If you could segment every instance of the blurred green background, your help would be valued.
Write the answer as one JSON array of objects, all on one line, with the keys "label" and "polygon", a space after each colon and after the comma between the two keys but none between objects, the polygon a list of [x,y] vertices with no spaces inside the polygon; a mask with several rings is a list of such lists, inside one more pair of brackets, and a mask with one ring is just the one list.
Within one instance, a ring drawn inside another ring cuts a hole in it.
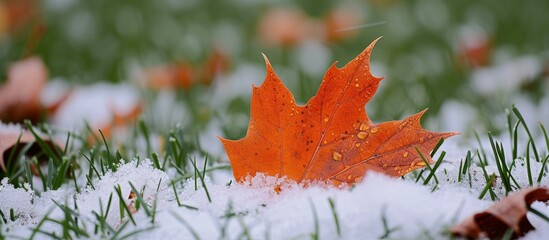
[{"label": "blurred green background", "polygon": [[[201,103],[191,99],[205,91],[212,82],[223,81],[215,76],[230,75],[248,64],[263,70],[262,52],[266,54],[277,72],[290,88],[300,102],[304,103],[315,93],[324,72],[333,61],[339,61],[340,67],[355,56],[377,37],[384,36],[374,50],[372,61],[374,74],[387,77],[373,101],[367,108],[376,122],[397,119],[426,108],[431,109],[426,117],[441,116],[429,124],[443,128],[451,127],[456,124],[444,124],[445,118],[471,119],[489,128],[503,124],[494,118],[519,98],[531,103],[534,109],[547,99],[549,62],[549,0],[516,1],[465,0],[457,1],[415,0],[330,1],[326,0],[313,1],[203,0],[89,0],[2,0],[0,10],[0,81],[5,81],[9,64],[26,57],[36,55],[41,57],[49,70],[50,78],[60,78],[74,84],[88,84],[100,81],[115,82],[132,82],[141,69],[178,64],[201,74],[191,74],[188,80],[194,86],[185,88],[177,95],[198,113]],[[228,110],[210,110],[206,117],[197,117],[195,122],[202,122],[221,114],[248,114],[247,97],[235,97],[227,106]],[[238,125],[227,134],[235,137],[244,135],[246,123]],[[241,87],[248,90],[252,82],[263,79],[256,79]],[[213,60],[214,69],[205,74]],[[445,105],[451,113],[441,114]]]}]

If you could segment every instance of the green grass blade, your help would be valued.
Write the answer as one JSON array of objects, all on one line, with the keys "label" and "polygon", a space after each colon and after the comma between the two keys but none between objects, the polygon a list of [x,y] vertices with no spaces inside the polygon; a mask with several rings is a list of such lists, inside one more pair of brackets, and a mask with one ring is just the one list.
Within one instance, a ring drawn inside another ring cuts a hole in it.
[{"label": "green grass blade", "polygon": [[532,142],[532,148],[534,155],[535,158],[537,162],[540,162],[540,158],[538,153],[537,148],[535,144],[534,139],[522,115],[518,109],[517,110],[516,106],[513,106],[513,111],[518,118],[519,118],[519,122],[520,122],[527,133],[527,134],[529,138]]},{"label": "green grass blade", "polygon": [[328,200],[334,221],[336,228],[336,230],[338,237],[341,237],[341,230],[339,218],[336,210],[334,201],[332,198],[328,198]]}]

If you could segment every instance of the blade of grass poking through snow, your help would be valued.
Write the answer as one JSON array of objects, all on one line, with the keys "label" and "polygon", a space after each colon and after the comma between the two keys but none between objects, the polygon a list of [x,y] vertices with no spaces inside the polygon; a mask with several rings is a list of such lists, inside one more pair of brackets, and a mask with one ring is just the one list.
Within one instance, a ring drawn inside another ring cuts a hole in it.
[{"label": "blade of grass poking through snow", "polygon": [[529,186],[533,186],[532,174],[531,171],[530,154],[530,149],[531,141],[529,140],[527,144],[526,151],[526,159],[527,171]]},{"label": "blade of grass poking through snow", "polygon": [[16,216],[13,208],[10,208],[10,219],[12,222],[16,221],[19,217],[19,215]]},{"label": "blade of grass poking through snow", "polygon": [[98,129],[104,145],[106,149],[106,152],[104,152],[104,157],[107,162],[107,165],[113,172],[117,170],[116,160],[114,159],[113,158],[110,151],[109,145],[101,129]]},{"label": "blade of grass poking through snow", "polygon": [[[118,162],[123,159],[125,159],[122,156],[122,155],[118,149],[117,149],[115,155],[116,157],[115,161]],[[137,166],[139,166],[139,155],[136,155],[136,157],[138,160]]]},{"label": "blade of grass poking through snow", "polygon": [[[85,121],[84,124],[86,130],[88,134],[88,136],[82,139],[89,139],[89,136],[93,137],[93,142],[96,143],[100,142],[100,140],[98,136],[94,133],[94,131],[88,121]],[[89,143],[85,140],[82,141],[87,144]]]},{"label": "blade of grass poking through snow", "polygon": [[152,209],[151,214],[152,212],[151,217],[151,224],[155,224],[156,215],[157,211],[157,199],[158,201],[157,197],[158,197],[156,193],[154,196]]},{"label": "blade of grass poking through snow", "polygon": [[128,213],[128,216],[135,227],[136,225],[136,223],[130,210],[128,206],[125,201],[125,199],[122,195],[122,193],[120,185],[118,185],[114,187],[116,192],[119,197],[120,213],[121,221],[123,221],[124,215],[124,211]]},{"label": "blade of grass poking through snow", "polygon": [[174,181],[171,182],[171,183],[173,191],[174,191],[174,195],[176,199],[176,201],[179,207],[184,207],[191,210],[198,210],[198,208],[196,207],[181,203],[175,186],[176,182]]},{"label": "blade of grass poking through snow", "polygon": [[543,124],[539,123],[541,128],[545,139],[547,151],[546,156],[543,160],[537,180],[538,184],[540,183],[543,176],[545,172],[547,162],[549,159],[549,138],[546,130]]},{"label": "blade of grass poking through snow", "polygon": [[156,192],[159,192],[162,181],[162,178],[161,178],[158,183],[157,185]]},{"label": "blade of grass poking through snow", "polygon": [[219,239],[227,239],[227,228],[229,225],[230,221],[235,215],[233,212],[233,204],[232,199],[229,199],[227,205],[225,212],[223,216],[220,217],[226,219],[223,219],[223,223],[220,227],[220,235]]},{"label": "blade of grass poking through snow", "polygon": [[384,232],[379,238],[380,239],[390,239],[390,235],[394,232],[399,230],[400,228],[399,226],[391,228],[388,223],[386,212],[387,206],[385,205],[383,205],[381,211],[381,219]]},{"label": "blade of grass poking through snow", "polygon": [[540,167],[540,172],[539,172],[537,180],[538,184],[540,183],[542,179],[545,175],[546,167],[546,165],[549,159],[549,155],[548,155],[543,159],[541,169]]},{"label": "blade of grass poking through snow", "polygon": [[171,184],[174,194],[176,201],[179,207],[183,206],[182,205],[179,199],[178,193],[177,193],[175,185],[176,182],[172,180],[171,183]]},{"label": "blade of grass poking through snow", "polygon": [[516,159],[518,156],[518,130],[519,122],[517,122],[514,127],[513,130],[513,135],[511,139],[512,139],[512,155],[513,159]]},{"label": "blade of grass poking through snow", "polygon": [[77,193],[81,193],[81,190],[78,184],[77,179],[75,168],[76,168],[76,164],[70,164],[69,166],[70,172],[73,182],[74,185]]},{"label": "blade of grass poking through snow", "polygon": [[[0,225],[5,224],[7,224],[7,219],[4,213],[0,210],[0,218],[2,221],[1,223],[0,221]],[[0,232],[1,234],[1,230]]]},{"label": "blade of grass poking through snow", "polygon": [[463,160],[460,160],[460,162],[458,174],[458,183],[460,183],[462,179],[461,180],[462,176]]},{"label": "blade of grass poking through snow", "polygon": [[68,131],[67,136],[64,147],[62,154],[64,156],[68,154],[66,153],[70,150],[68,150],[69,148],[69,144],[71,137],[71,132],[69,132]]},{"label": "blade of grass poking through snow", "polygon": [[127,226],[127,222],[120,227],[119,228],[117,232],[111,237],[111,239],[122,240],[130,238],[140,233],[153,230],[155,228],[154,226],[150,226],[146,228],[142,229],[137,229],[119,237],[118,235],[123,232],[122,230]]},{"label": "blade of grass poking through snow", "polygon": [[441,138],[437,143],[431,152],[430,156],[433,157],[434,157],[434,156],[444,142],[444,138]]},{"label": "blade of grass poking through snow", "polygon": [[462,174],[466,174],[468,169],[471,167],[472,159],[472,155],[470,150],[468,150],[466,156],[464,163],[464,166],[462,170]]},{"label": "blade of grass poking through snow", "polygon": [[113,193],[111,192],[107,203],[107,207],[105,211],[103,211],[103,207],[101,199],[99,202],[100,206],[101,215],[96,214],[96,218],[100,221],[102,232],[104,232],[105,227],[109,228],[108,230],[111,232],[115,232],[114,228],[113,228],[107,223],[107,219],[110,212],[110,208],[112,203],[113,195]]},{"label": "blade of grass poking through snow", "polygon": [[192,160],[191,161],[192,164],[195,172],[195,191],[197,187],[196,184],[196,175],[198,175],[198,177],[200,180],[202,184],[202,186],[205,192],[209,202],[211,203],[212,201],[211,197],[204,180],[205,176],[207,163],[208,159],[208,156],[206,155],[204,163],[203,172],[201,173],[198,169],[196,163],[196,159]]},{"label": "blade of grass poking through snow", "polygon": [[[479,159],[479,163],[483,172],[483,175],[486,181],[487,185],[489,185],[491,186],[494,180],[489,180],[492,178],[488,176],[485,165],[482,160],[478,149],[476,151]],[[489,190],[491,200],[494,201],[496,198],[496,196],[492,189],[493,188],[488,188],[488,192]],[[495,175],[494,178],[495,180]]]},{"label": "blade of grass poking through snow", "polygon": [[24,171],[27,179],[27,181],[30,185],[30,189],[34,189],[34,185],[33,176],[30,165],[31,164],[30,160],[25,160],[23,164]]},{"label": "blade of grass poking through snow", "polygon": [[509,109],[505,109],[505,111],[507,118],[507,124],[510,140],[512,152],[512,158],[515,159],[517,158],[518,151],[517,147],[518,143],[517,137],[519,122],[517,122],[514,124],[512,124],[512,117],[510,112]]},{"label": "blade of grass poking through snow", "polygon": [[526,206],[528,211],[531,212],[536,215],[542,219],[546,222],[549,223],[549,217],[535,209],[530,206],[532,205],[528,205]]},{"label": "blade of grass poking through snow", "polygon": [[[12,176],[14,175],[10,174],[12,167],[12,163],[16,163],[13,158],[15,154],[16,150],[19,147],[20,141],[21,138],[23,133],[21,132],[18,137],[15,143],[11,149],[9,156],[7,159],[8,160],[4,160],[6,163],[7,177],[12,178],[14,177]],[[17,160],[19,160],[20,159],[18,155]],[[21,152],[23,152],[22,150]]]},{"label": "blade of grass poking through snow", "polygon": [[509,180],[509,176],[507,176],[508,171],[507,167],[505,163],[505,159],[501,160],[499,152],[496,148],[496,144],[495,144],[492,136],[490,132],[488,135],[493,152],[498,171],[501,179],[506,191],[506,195],[510,192],[512,191]]},{"label": "blade of grass poking through snow", "polygon": [[90,156],[89,158],[82,152],[79,153],[88,161],[89,165],[89,171],[88,176],[89,174],[90,179],[93,178],[93,172],[95,172],[99,180],[101,180],[101,175],[97,169],[95,165],[95,153],[94,149],[91,149],[90,152]]},{"label": "blade of grass poking through snow", "polygon": [[69,232],[70,229],[76,236],[77,237],[90,237],[85,229],[81,229],[78,225],[78,219],[81,215],[77,212],[64,205],[60,204],[54,200],[52,198],[52,200],[56,206],[57,205],[63,212],[65,217],[62,221],[52,220],[50,221],[60,224],[63,228],[63,234],[62,239],[70,239],[71,235]]},{"label": "blade of grass poking through snow", "polygon": [[32,231],[31,235],[28,239],[32,240],[33,239],[34,239],[36,235],[40,232],[40,228],[41,229],[43,225],[49,218],[49,216],[54,209],[53,207],[49,209],[48,210],[42,218],[35,227],[31,229]]},{"label": "blade of grass poking through snow", "polygon": [[[513,174],[512,173],[513,168],[516,166],[516,159],[513,159],[510,164],[507,171],[509,178],[509,183],[513,182],[517,188],[518,189],[522,188],[521,187],[521,186],[515,178]],[[499,144],[498,142],[496,147],[500,153],[501,156],[504,156],[500,159],[505,159],[503,145],[504,144],[500,142]]]},{"label": "blade of grass poking through snow", "polygon": [[106,211],[104,211],[103,207],[103,203],[100,198],[99,201],[99,206],[100,214],[99,214],[93,210],[92,213],[96,218],[99,223],[98,227],[96,222],[95,226],[96,226],[94,233],[95,234],[97,234],[98,228],[101,230],[102,236],[103,239],[108,234],[104,231],[106,231],[107,229],[108,233],[112,233],[116,232],[107,222],[107,218],[110,211],[110,207],[112,202],[112,195],[113,197],[112,191],[109,196],[109,198]]},{"label": "blade of grass poking through snow", "polygon": [[163,165],[161,168],[160,162],[158,156],[156,152],[152,152],[151,156],[153,161],[153,166],[158,169],[163,171]]},{"label": "blade of grass poking through snow", "polygon": [[540,124],[540,128],[542,129],[542,133],[543,133],[546,145],[546,152],[547,150],[546,154],[549,155],[549,137],[545,128],[543,124],[542,123],[538,123]]},{"label": "blade of grass poking through snow", "polygon": [[139,128],[141,131],[145,139],[146,145],[146,153],[148,157],[151,153],[151,148],[150,137],[148,128],[143,119],[140,119],[138,125],[139,123]]},{"label": "blade of grass poking through snow", "polygon": [[328,200],[332,213],[334,219],[335,227],[336,225],[336,230],[338,237],[341,237],[341,232],[340,223],[337,212],[335,206],[334,200],[332,198],[328,198]]},{"label": "blade of grass poking through snow", "polygon": [[60,166],[59,166],[55,177],[53,181],[52,189],[55,190],[59,189],[65,181],[67,177],[67,174],[69,170],[69,166],[71,165],[72,161],[73,158],[62,157],[62,162]]},{"label": "blade of grass poking through snow", "polygon": [[[55,171],[55,167],[53,163],[53,159],[51,158],[49,158],[48,163],[47,173],[46,182],[46,186],[44,189],[44,190],[49,189],[53,190],[52,187],[53,180],[53,176]],[[38,162],[37,164],[39,164]]]},{"label": "blade of grass poking through snow", "polygon": [[[38,175],[42,183],[42,186],[44,190],[47,189],[47,183],[46,176],[43,172],[41,167],[37,167],[39,168],[34,168],[38,173]],[[37,164],[39,164],[37,159],[35,155],[32,159],[31,157],[30,163],[34,165],[35,166],[40,166]],[[32,168],[31,169],[32,171]]]},{"label": "blade of grass poking through snow", "polygon": [[236,239],[243,239],[252,240],[250,233],[249,228],[246,224],[241,216],[237,216],[237,220],[242,229],[241,232]]},{"label": "blade of grass poking through snow", "polygon": [[426,169],[421,169],[418,174],[415,180],[416,183],[419,182],[419,181],[421,178],[425,170]]},{"label": "blade of grass poking through snow", "polygon": [[173,161],[175,162],[171,165],[174,165],[178,169],[182,170],[180,175],[185,175],[186,171],[186,159],[188,158],[185,150],[182,144],[176,136],[173,130],[170,134],[169,139],[170,145],[169,143],[170,148],[169,149],[173,157]]},{"label": "blade of grass poking through snow", "polygon": [[486,192],[490,191],[491,195],[491,199],[494,200],[495,200],[493,195],[491,194],[493,193],[491,189],[492,187],[492,185],[496,178],[496,176],[497,175],[493,174],[490,176],[491,177],[486,179],[486,185],[485,187],[479,196],[478,199],[482,199],[485,196]]},{"label": "blade of grass poking through snow", "polygon": [[51,147],[47,144],[45,142],[36,132],[34,128],[29,120],[25,120],[25,125],[27,129],[31,132],[35,139],[35,141],[46,155],[47,157],[52,159],[57,162],[60,162],[60,156],[53,151]]},{"label": "blade of grass poking through snow", "polygon": [[311,209],[313,216],[314,232],[310,234],[311,239],[315,240],[319,240],[319,223],[318,216],[315,205],[314,204],[313,202],[309,197],[309,201]]},{"label": "blade of grass poking through snow", "polygon": [[[13,165],[11,164],[12,162],[8,162],[9,166],[6,170],[4,177],[8,177],[10,180],[9,182],[19,187],[21,186],[20,177],[22,173],[23,175],[24,170],[19,167],[19,166],[24,164],[24,162],[28,162],[27,159],[26,155],[30,148],[32,147],[33,143],[29,142],[29,143],[25,144],[21,150],[17,155],[13,161]],[[12,148],[15,149],[16,147]],[[36,157],[37,155],[33,156]]]},{"label": "blade of grass poking through snow", "polygon": [[472,132],[474,133],[476,139],[480,150],[480,154],[483,154],[478,156],[481,161],[484,161],[484,165],[488,165],[488,161],[487,157],[486,152],[484,149],[483,145],[477,132],[476,131]]},{"label": "blade of grass poking through snow", "polygon": [[[429,173],[433,173],[434,171],[432,167],[431,167],[429,163],[424,156],[417,146],[415,146],[416,151],[417,151],[425,165],[428,169],[431,172]],[[438,185],[439,182],[436,176],[437,175],[433,175],[436,183]],[[426,184],[424,181],[424,185]]]},{"label": "blade of grass poking through snow", "polygon": [[[436,177],[435,173],[438,168],[441,164],[447,152],[443,151],[435,163],[432,169],[432,170],[424,181],[423,184],[426,185],[430,180],[430,179],[434,177],[436,179]],[[438,184],[438,180],[436,180],[436,183]]]},{"label": "blade of grass poking through snow", "polygon": [[171,215],[177,220],[184,225],[184,226],[191,234],[195,240],[199,240],[200,238],[196,231],[195,231],[189,223],[180,216],[177,214],[173,212],[170,212]]},{"label": "blade of grass poking through snow", "polygon": [[527,133],[527,134],[529,138],[532,142],[532,148],[534,155],[535,158],[537,162],[540,162],[540,158],[534,140],[530,131],[522,115],[518,109],[513,105],[512,109],[516,116],[518,117],[519,121],[522,125]]}]

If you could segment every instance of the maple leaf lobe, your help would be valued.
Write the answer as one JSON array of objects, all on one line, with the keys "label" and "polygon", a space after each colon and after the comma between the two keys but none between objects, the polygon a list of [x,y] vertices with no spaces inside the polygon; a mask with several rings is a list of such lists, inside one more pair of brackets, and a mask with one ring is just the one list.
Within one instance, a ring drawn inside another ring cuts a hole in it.
[{"label": "maple leaf lobe", "polygon": [[[265,82],[258,87],[254,86],[251,101],[250,122],[246,136],[239,140],[229,140],[221,138],[232,165],[235,178],[240,181],[248,175],[254,175],[260,172],[273,176],[285,176],[298,182],[318,180],[336,183],[353,183],[361,180],[366,171],[371,170],[382,172],[392,176],[400,176],[425,165],[415,150],[416,146],[423,153],[430,152],[439,140],[454,135],[454,133],[434,133],[421,128],[419,121],[425,110],[400,121],[393,121],[377,124],[373,124],[366,114],[365,105],[374,95],[382,78],[371,75],[369,62],[372,49],[378,38],[362,52],[342,68],[337,68],[334,63],[327,71],[316,95],[312,97],[306,105],[302,106],[297,105],[293,96],[275,73],[269,61],[265,56],[266,68]],[[424,154],[427,161],[432,162],[428,154]]]}]

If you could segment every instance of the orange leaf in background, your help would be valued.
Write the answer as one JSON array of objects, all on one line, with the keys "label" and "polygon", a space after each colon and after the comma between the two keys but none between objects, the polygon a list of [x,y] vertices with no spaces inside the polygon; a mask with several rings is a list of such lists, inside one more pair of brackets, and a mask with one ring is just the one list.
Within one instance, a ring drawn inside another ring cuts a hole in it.
[{"label": "orange leaf in background", "polygon": [[177,88],[188,89],[192,86],[192,80],[194,73],[193,67],[186,63],[180,63],[176,64],[164,66],[160,66],[147,69],[143,72],[144,75],[142,80],[142,84],[147,87],[154,89],[173,89]]},{"label": "orange leaf in background", "polygon": [[40,94],[46,83],[48,75],[46,68],[41,60],[37,58],[32,58],[20,61],[10,66],[8,74],[8,79],[4,86],[0,86],[0,120],[7,122],[19,122],[25,119],[29,119],[32,121],[36,121],[40,118],[41,110]]},{"label": "orange leaf in background", "polygon": [[298,9],[288,8],[275,8],[269,10],[263,15],[259,21],[257,31],[260,39],[267,44],[272,45],[292,46],[308,38],[316,38],[322,31],[322,26],[318,23],[308,17],[305,13]]},{"label": "orange leaf in background", "polygon": [[326,39],[329,41],[335,42],[353,37],[357,35],[360,30],[352,28],[359,26],[363,24],[363,17],[362,12],[357,9],[350,6],[343,5],[336,8],[332,9],[324,19],[324,24],[326,31]]},{"label": "orange leaf in background", "polygon": [[512,229],[513,233],[513,238],[523,235],[534,228],[528,220],[526,215],[528,211],[528,206],[535,201],[549,201],[549,189],[542,187],[535,187],[521,190],[510,195],[481,212],[475,214],[452,227],[449,231],[454,235],[464,237],[471,239],[475,239],[481,236],[489,237],[491,239],[498,239],[502,238],[508,229]]},{"label": "orange leaf in background", "polygon": [[[419,121],[425,110],[403,120],[375,124],[368,118],[364,106],[372,98],[382,78],[374,77],[370,72],[369,58],[376,40],[354,59],[341,69],[334,65],[327,71],[316,95],[305,106],[298,106],[289,90],[283,85],[266,58],[267,75],[264,83],[258,87],[254,86],[251,103],[251,117],[246,137],[240,140],[221,139],[231,162],[235,178],[240,182],[248,175],[263,173],[273,176],[285,176],[298,182],[317,180],[328,181],[335,184],[359,182],[367,171],[372,170],[394,176],[400,176],[425,165],[415,148],[424,153],[429,153],[440,139],[449,137],[455,134],[430,132],[420,127]],[[428,162],[433,162],[428,154],[424,154]]]},{"label": "orange leaf in background", "polygon": [[38,17],[38,8],[39,2],[34,0],[2,0],[0,3],[0,37],[4,31],[13,31],[25,25],[34,20]]}]

